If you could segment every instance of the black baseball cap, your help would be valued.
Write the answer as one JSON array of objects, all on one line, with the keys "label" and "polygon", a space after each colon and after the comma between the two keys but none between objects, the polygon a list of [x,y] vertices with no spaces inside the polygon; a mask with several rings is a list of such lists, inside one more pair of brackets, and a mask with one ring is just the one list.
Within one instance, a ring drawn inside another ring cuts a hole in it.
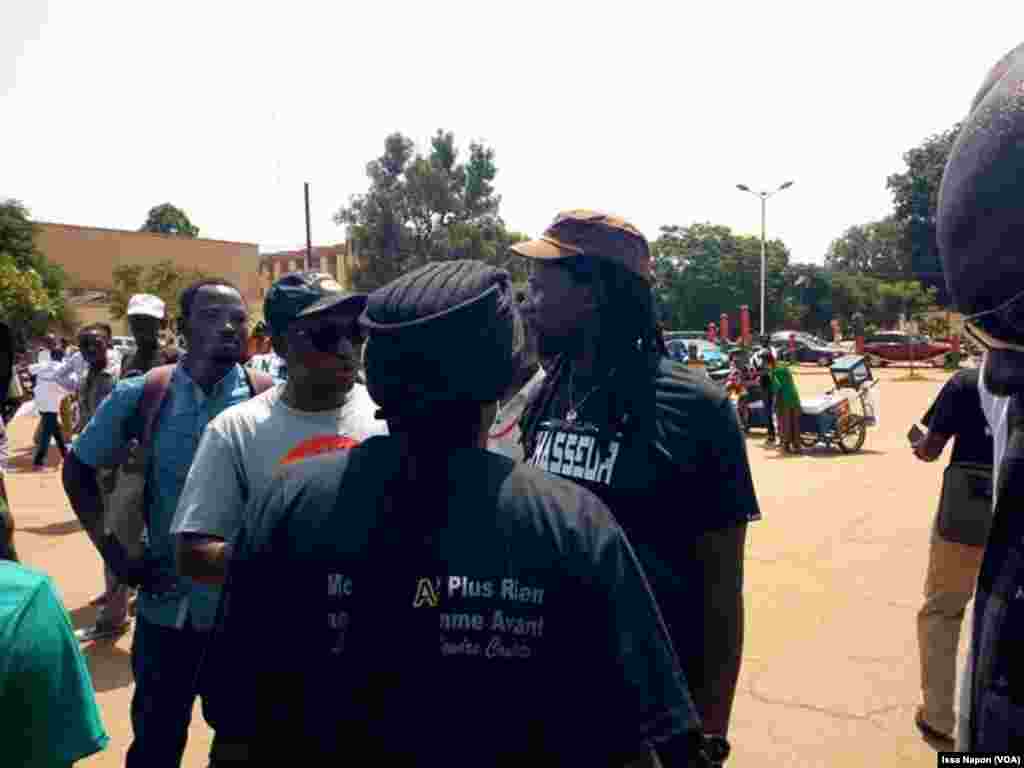
[{"label": "black baseball cap", "polygon": [[351,302],[354,311],[361,312],[366,302],[366,294],[346,292],[338,282],[328,274],[315,272],[293,272],[282,276],[268,290],[264,303],[264,317],[272,335],[285,333],[292,321],[300,317],[306,317],[337,310]]}]

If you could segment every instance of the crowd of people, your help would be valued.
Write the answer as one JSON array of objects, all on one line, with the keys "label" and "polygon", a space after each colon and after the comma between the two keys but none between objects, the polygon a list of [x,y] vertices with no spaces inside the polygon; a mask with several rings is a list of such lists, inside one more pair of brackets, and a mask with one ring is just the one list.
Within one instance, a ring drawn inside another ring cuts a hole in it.
[{"label": "crowd of people", "polygon": [[[327,275],[292,272],[270,287],[263,308],[272,350],[250,354],[247,307],[237,288],[220,279],[202,280],[183,292],[179,309],[188,351],[178,364],[164,365],[153,341],[162,309],[145,295],[131,301],[155,322],[130,320],[139,352],[112,365],[109,331],[91,325],[78,336],[85,373],[51,358],[45,379],[76,393],[83,428],[64,458],[62,478],[71,505],[103,560],[107,585],[95,625],[77,633],[81,643],[118,635],[129,627],[128,602],[137,591],[132,663],[135,684],[127,765],[178,765],[197,696],[215,734],[211,764],[243,762],[285,743],[305,745],[321,758],[368,749],[399,761],[424,762],[451,750],[442,723],[476,686],[503,691],[500,702],[459,712],[471,761],[499,764],[510,760],[682,764],[722,763],[728,754],[728,725],[742,652],[744,528],[760,517],[742,436],[726,396],[706,379],[668,361],[654,319],[649,283],[650,251],[644,236],[624,219],[578,209],[560,214],[542,238],[516,247],[532,264],[528,296],[514,296],[508,273],[471,260],[433,263],[368,295],[346,292]],[[719,474],[721,494],[701,515],[650,515],[680,479]],[[84,687],[77,731],[98,750],[106,740]],[[289,607],[267,626],[267,589]],[[286,633],[302,653],[279,652]],[[120,492],[138,476],[141,493]],[[410,736],[396,743],[389,735],[399,727]]]},{"label": "crowd of people", "polygon": [[[70,448],[60,442],[63,488],[105,566],[106,587],[97,624],[75,637],[49,577],[18,564],[13,522],[1,480],[0,692],[17,691],[22,708],[3,702],[13,764],[69,764],[108,743],[78,644],[125,632],[131,593],[137,590],[129,766],[179,766],[196,698],[214,734],[210,765],[253,764],[297,755],[306,764],[333,764],[367,755],[390,764],[489,764],[720,765],[730,756],[729,727],[744,638],[743,570],[746,527],[761,518],[739,420],[724,390],[667,358],[652,305],[650,247],[638,229],[618,216],[580,209],[560,212],[541,237],[511,247],[529,266],[529,292],[517,297],[507,272],[472,260],[432,262],[367,295],[345,291],[328,275],[292,272],[270,287],[263,307],[271,348],[251,356],[248,307],[235,285],[205,278],[181,293],[179,315],[188,354],[171,363],[155,339],[165,309],[156,297],[134,296],[129,314],[139,351],[115,363],[106,326],[85,327],[70,358],[56,345],[34,365],[43,452],[59,433],[60,394],[76,391],[82,430]],[[944,266],[970,333],[988,348],[982,372],[955,374],[922,419],[928,432],[911,440],[916,457],[932,462],[956,439],[933,529],[924,605],[919,614],[923,700],[914,718],[923,733],[948,742],[954,733],[955,650],[966,603],[977,584],[971,655],[964,676],[959,742],[963,750],[1019,752],[1024,718],[1018,649],[1024,637],[1024,560],[1019,505],[1023,457],[1024,325],[1021,321],[1023,222],[1006,191],[1024,192],[1024,117],[1010,108],[1024,83],[1024,45],[999,63],[976,98],[968,123],[989,129],[961,133],[943,179],[938,221]],[[799,450],[799,397],[788,370],[769,353],[754,368],[769,414],[775,405],[783,450]],[[667,510],[680,487],[701,486],[701,504]],[[0,375],[11,377],[9,331],[7,337]]]}]

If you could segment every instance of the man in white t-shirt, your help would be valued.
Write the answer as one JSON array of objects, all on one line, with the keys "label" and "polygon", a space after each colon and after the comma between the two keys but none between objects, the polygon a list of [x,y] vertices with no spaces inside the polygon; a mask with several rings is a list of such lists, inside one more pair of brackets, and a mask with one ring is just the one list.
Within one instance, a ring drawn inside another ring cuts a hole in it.
[{"label": "man in white t-shirt", "polygon": [[356,381],[363,335],[357,320],[366,303],[366,295],[345,293],[330,276],[316,273],[289,273],[278,280],[267,293],[264,310],[275,348],[288,364],[288,380],[250,400],[220,413],[206,428],[181,495],[171,532],[178,535],[178,566],[181,573],[201,583],[222,584],[232,542],[244,524],[248,500],[261,497],[269,487],[279,467],[313,455],[349,448],[370,436],[387,432],[386,422],[376,419],[377,408],[364,386]]},{"label": "man in white t-shirt", "polygon": [[66,456],[67,450],[58,419],[61,400],[68,394],[56,380],[56,374],[63,360],[62,350],[54,349],[51,353],[51,361],[29,365],[29,373],[37,377],[34,392],[35,403],[40,416],[41,433],[34,458],[34,470],[42,472],[51,437],[55,442],[62,456]]}]

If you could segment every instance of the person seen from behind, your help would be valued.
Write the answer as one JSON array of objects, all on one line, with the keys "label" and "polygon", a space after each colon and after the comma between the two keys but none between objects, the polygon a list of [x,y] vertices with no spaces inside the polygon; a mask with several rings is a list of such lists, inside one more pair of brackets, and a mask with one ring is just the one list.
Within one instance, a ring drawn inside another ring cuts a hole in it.
[{"label": "person seen from behind", "polygon": [[[255,502],[254,524],[232,566],[225,639],[238,655],[233,683],[239,701],[253,703],[246,711],[250,757],[303,744],[311,764],[333,765],[353,754],[372,755],[386,765],[657,765],[703,765],[703,739],[670,639],[628,540],[605,505],[586,489],[485,449],[498,403],[521,368],[525,334],[505,272],[474,261],[442,261],[411,272],[371,294],[361,321],[368,334],[364,357],[368,389],[388,423],[390,435],[372,437],[351,450],[325,454],[284,467],[268,494]],[[266,628],[265,590],[272,585],[296,597],[288,620]],[[302,654],[280,653],[281,642],[301,643]],[[458,748],[452,745],[452,712],[458,712]]]},{"label": "person seen from behind", "polygon": [[958,735],[958,748],[966,751],[1003,754],[1024,752],[1024,675],[1020,661],[1024,638],[1024,365],[1024,221],[1019,204],[1024,195],[1024,113],[1021,109],[1021,95],[1024,90],[1024,45],[1017,46],[994,65],[975,94],[952,148],[940,184],[936,216],[937,242],[948,287],[968,335],[986,350],[978,382],[982,406],[993,433],[995,506],[975,589],[971,646],[966,667],[961,712],[965,727]]},{"label": "person seen from behind", "polygon": [[785,453],[802,454],[803,450],[800,440],[800,424],[802,409],[798,390],[791,370],[792,364],[780,362],[769,351],[767,359],[767,363],[771,378],[770,390],[775,401],[780,433],[780,450]]},{"label": "person seen from behind", "polygon": [[944,742],[952,751],[955,720],[953,707],[960,631],[966,607],[973,593],[991,520],[993,437],[982,409],[977,368],[959,371],[949,378],[921,421],[929,429],[913,447],[914,456],[923,461],[932,462],[938,459],[948,441],[954,439],[949,465],[945,471],[938,512],[932,524],[927,572],[924,591],[925,601],[917,616],[923,702],[915,712],[915,723],[925,736]]},{"label": "person seen from behind", "polygon": [[3,471],[0,467],[0,710],[3,714],[3,733],[2,764],[27,768],[47,768],[72,765],[104,749],[110,743],[98,710],[89,670],[73,634],[70,620],[51,579],[46,575],[19,562],[14,540],[14,523],[3,489]]}]

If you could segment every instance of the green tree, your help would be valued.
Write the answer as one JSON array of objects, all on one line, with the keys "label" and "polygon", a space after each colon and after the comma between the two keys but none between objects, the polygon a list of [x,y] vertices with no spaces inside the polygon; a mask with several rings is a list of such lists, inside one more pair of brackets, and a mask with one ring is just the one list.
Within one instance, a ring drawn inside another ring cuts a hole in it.
[{"label": "green tree", "polygon": [[834,316],[831,277],[829,270],[815,264],[795,263],[789,265],[784,271],[785,294],[784,299],[784,308],[787,314],[786,320],[797,328],[810,331],[819,335],[823,334]]},{"label": "green tree", "polygon": [[7,323],[11,328],[23,335],[32,336],[42,333],[50,320],[56,319],[57,314],[56,307],[46,290],[41,277],[33,268],[20,269],[12,255],[0,252],[0,319]]},{"label": "green tree", "polygon": [[[734,317],[741,304],[749,304],[756,331],[760,312],[760,238],[735,234],[729,227],[707,223],[697,223],[687,227],[663,226],[659,237],[652,245],[654,287],[661,320],[666,327],[678,329],[700,329],[710,322],[716,322],[724,311]],[[766,243],[767,282],[766,323],[774,328],[783,321],[782,295],[785,289],[785,272],[790,255],[784,244],[777,240]]]},{"label": "green tree", "polygon": [[922,285],[919,281],[897,281],[889,283],[883,283],[878,286],[878,298],[877,311],[879,319],[889,325],[894,325],[903,317],[909,320],[916,320],[920,314],[934,305],[937,293],[936,289]]},{"label": "green tree", "polygon": [[902,279],[910,276],[910,260],[907,255],[904,224],[892,215],[882,220],[848,228],[841,237],[831,242],[825,257],[826,268],[849,272],[859,272],[887,279]]},{"label": "green tree", "polygon": [[461,161],[454,134],[440,130],[431,139],[428,153],[417,153],[412,140],[397,132],[386,137],[383,154],[367,164],[366,172],[370,183],[366,193],[354,196],[333,216],[336,223],[346,225],[360,255],[353,270],[353,283],[359,290],[371,290],[434,259],[469,258],[512,269],[515,280],[525,279],[525,264],[508,256],[508,246],[524,238],[521,234],[508,231],[499,215],[500,199],[492,185],[497,174],[494,149],[479,143],[470,143],[465,161]]},{"label": "green tree", "polygon": [[[36,226],[31,222],[29,211],[20,201],[9,199],[0,203],[0,257],[8,257],[0,274],[4,301],[0,308],[22,334],[33,335],[43,332],[50,322],[63,322],[68,314],[63,294],[68,277],[60,266],[49,261],[35,245]],[[42,288],[42,294],[35,290],[37,283]],[[32,302],[32,304],[18,304],[19,300]],[[7,301],[15,302],[8,306]]]},{"label": "green tree", "polygon": [[835,315],[847,321],[856,313],[864,314],[865,322],[877,323],[880,279],[863,273],[839,271],[832,271],[830,275],[832,304]]},{"label": "green tree", "polygon": [[114,287],[109,296],[111,316],[117,319],[124,317],[127,310],[127,305],[132,295],[139,293],[155,294],[166,303],[165,323],[174,328],[173,320],[178,316],[178,300],[182,291],[193,282],[208,276],[199,270],[183,272],[172,261],[166,260],[147,267],[140,265],[121,265],[113,270]]},{"label": "green tree", "polygon": [[193,238],[198,237],[200,229],[193,225],[184,211],[169,203],[164,203],[151,208],[140,231],[164,234],[173,234]]},{"label": "green tree", "polygon": [[936,216],[939,188],[947,160],[962,125],[958,123],[947,130],[930,137],[903,155],[906,168],[903,172],[890,175],[887,180],[887,188],[893,194],[894,217],[904,228],[905,249],[909,256],[912,277],[937,290],[938,299],[944,305],[949,303],[936,241]]}]

